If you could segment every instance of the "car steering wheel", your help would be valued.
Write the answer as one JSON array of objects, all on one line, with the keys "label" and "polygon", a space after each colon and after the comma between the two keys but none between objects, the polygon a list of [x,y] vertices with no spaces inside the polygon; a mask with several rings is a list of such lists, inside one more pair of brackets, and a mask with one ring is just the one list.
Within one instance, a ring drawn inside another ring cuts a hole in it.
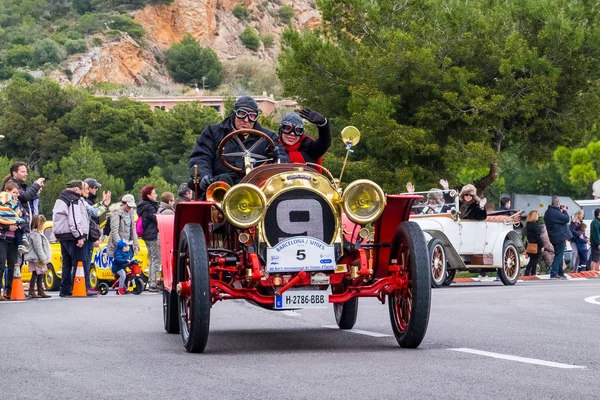
[{"label": "car steering wheel", "polygon": [[[271,138],[264,132],[252,129],[242,129],[231,132],[223,138],[218,147],[217,154],[223,165],[235,172],[241,172],[244,168],[237,167],[228,161],[227,158],[243,158],[248,157],[256,161],[267,161],[268,157],[259,154],[253,153],[265,140],[269,150],[269,152],[273,152],[275,148],[275,144]],[[239,137],[241,135],[256,135],[260,137],[248,150]],[[234,140],[238,146],[240,150],[239,152],[223,153],[226,145],[230,140]]]}]

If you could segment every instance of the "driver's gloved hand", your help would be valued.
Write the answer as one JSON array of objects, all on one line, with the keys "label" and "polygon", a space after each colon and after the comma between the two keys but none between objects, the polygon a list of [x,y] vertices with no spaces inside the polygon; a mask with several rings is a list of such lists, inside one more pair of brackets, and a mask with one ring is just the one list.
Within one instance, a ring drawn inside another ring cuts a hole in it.
[{"label": "driver's gloved hand", "polygon": [[286,151],[282,148],[279,146],[275,146],[274,150],[268,153],[267,157],[272,159],[274,164],[275,163],[287,163],[289,162],[289,158]]},{"label": "driver's gloved hand", "polygon": [[327,119],[321,114],[317,112],[307,108],[302,109],[298,112],[300,116],[310,122],[317,125],[323,126],[327,121]]},{"label": "driver's gloved hand", "polygon": [[216,180],[211,176],[209,175],[205,175],[200,181],[199,184],[199,188],[201,192],[206,192],[207,188]]}]

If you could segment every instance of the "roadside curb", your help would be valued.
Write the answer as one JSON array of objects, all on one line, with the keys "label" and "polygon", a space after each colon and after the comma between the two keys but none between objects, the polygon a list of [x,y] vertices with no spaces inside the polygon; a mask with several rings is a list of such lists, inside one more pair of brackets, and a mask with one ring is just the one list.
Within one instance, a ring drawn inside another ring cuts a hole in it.
[{"label": "roadside curb", "polygon": [[[574,273],[569,273],[565,274],[568,280],[585,280],[589,279],[600,278],[600,271],[584,271],[586,272]],[[550,280],[550,275],[538,275],[534,276],[521,276],[518,281]],[[480,282],[478,278],[456,278],[452,281],[457,283],[464,282]],[[485,282],[492,282],[495,280],[493,279],[484,281]]]}]

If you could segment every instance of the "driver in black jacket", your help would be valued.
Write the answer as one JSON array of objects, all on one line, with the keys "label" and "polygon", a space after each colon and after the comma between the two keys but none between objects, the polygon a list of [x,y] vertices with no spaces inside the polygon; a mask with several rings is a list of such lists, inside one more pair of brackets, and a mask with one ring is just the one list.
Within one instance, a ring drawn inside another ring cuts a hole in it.
[{"label": "driver in black jacket", "polygon": [[[258,122],[259,110],[256,102],[251,96],[242,96],[236,101],[232,113],[219,124],[210,125],[204,129],[195,144],[189,159],[190,176],[194,177],[194,166],[198,165],[199,193],[199,198],[201,198],[210,184],[216,181],[223,181],[230,185],[238,183],[244,174],[231,171],[220,160],[217,154],[218,145],[226,135],[236,130],[245,129],[252,129],[260,131],[268,135],[276,145],[272,155],[265,140],[257,148],[252,150],[252,153],[271,158],[276,162],[278,160],[283,163],[288,163],[289,159],[284,149],[279,144],[278,136],[273,132],[261,126]],[[247,150],[261,138],[256,135],[249,135],[240,138]],[[241,151],[234,140],[230,140],[222,153],[227,154]],[[228,157],[227,161],[237,167],[243,168],[243,157]],[[194,189],[192,179],[189,183],[190,188]]]}]

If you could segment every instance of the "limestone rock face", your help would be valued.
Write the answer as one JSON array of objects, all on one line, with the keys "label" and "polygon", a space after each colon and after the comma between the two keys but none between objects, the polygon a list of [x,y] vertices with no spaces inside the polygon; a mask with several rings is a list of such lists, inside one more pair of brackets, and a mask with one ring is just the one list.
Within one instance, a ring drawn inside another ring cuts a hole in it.
[{"label": "limestone rock face", "polygon": [[[133,18],[142,25],[146,33],[142,46],[126,34],[122,34],[120,40],[106,43],[92,49],[85,54],[72,55],[68,61],[68,66],[60,71],[54,71],[50,76],[62,83],[69,83],[76,86],[87,86],[96,82],[108,82],[141,86],[147,84],[149,79],[158,84],[172,82],[165,68],[156,60],[164,58],[164,51],[189,33],[204,46],[212,48],[222,61],[238,58],[264,60],[275,67],[280,45],[280,37],[286,26],[279,19],[280,2],[256,0],[175,0],[169,5],[151,5],[132,13]],[[280,4],[289,4],[294,8],[295,14],[292,23],[299,29],[313,29],[321,25],[321,18],[312,0],[291,0]],[[275,40],[272,47],[266,49],[263,45],[255,52],[247,49],[238,37],[247,26],[251,27],[260,35],[273,33]],[[252,17],[247,21],[241,21],[233,15],[233,9],[239,4],[246,6]],[[67,76],[65,70],[71,71]]]}]

